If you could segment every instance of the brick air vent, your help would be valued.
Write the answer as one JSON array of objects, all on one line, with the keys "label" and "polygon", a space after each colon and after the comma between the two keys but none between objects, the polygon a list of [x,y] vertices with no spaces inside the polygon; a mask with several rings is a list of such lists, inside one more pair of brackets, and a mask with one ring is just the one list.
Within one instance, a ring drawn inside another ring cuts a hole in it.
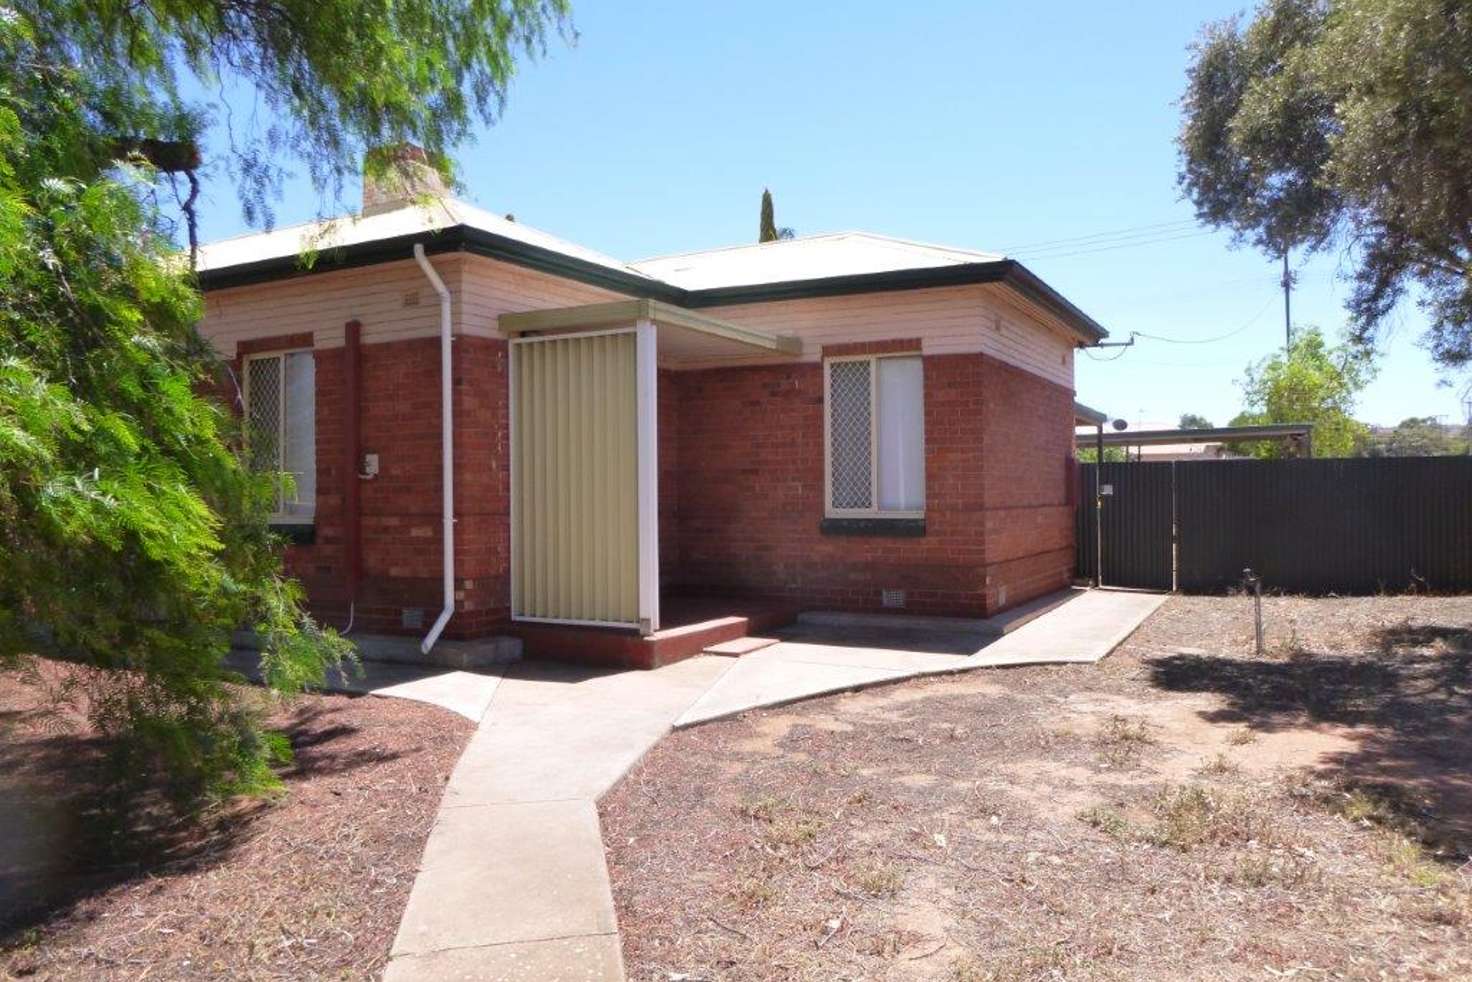
[{"label": "brick air vent", "polygon": [[904,608],[906,605],[906,593],[904,590],[892,589],[886,589],[881,591],[881,605],[885,608]]}]

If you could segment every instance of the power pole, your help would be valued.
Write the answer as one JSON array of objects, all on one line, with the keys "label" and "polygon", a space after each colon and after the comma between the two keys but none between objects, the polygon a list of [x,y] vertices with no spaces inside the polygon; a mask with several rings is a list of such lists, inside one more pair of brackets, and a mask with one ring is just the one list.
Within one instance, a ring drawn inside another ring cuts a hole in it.
[{"label": "power pole", "polygon": [[1289,266],[1289,255],[1286,246],[1282,256],[1282,273],[1281,284],[1284,296],[1285,358],[1291,351],[1292,340],[1291,317],[1291,299],[1292,277]]}]

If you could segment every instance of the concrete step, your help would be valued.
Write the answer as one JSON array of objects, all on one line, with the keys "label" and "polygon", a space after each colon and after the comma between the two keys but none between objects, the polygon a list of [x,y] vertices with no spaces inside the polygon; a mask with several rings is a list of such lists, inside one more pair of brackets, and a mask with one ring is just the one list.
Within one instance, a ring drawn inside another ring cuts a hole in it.
[{"label": "concrete step", "polygon": [[703,649],[702,653],[720,656],[739,657],[778,643],[778,639],[761,637],[744,636],[739,638],[712,644]]}]

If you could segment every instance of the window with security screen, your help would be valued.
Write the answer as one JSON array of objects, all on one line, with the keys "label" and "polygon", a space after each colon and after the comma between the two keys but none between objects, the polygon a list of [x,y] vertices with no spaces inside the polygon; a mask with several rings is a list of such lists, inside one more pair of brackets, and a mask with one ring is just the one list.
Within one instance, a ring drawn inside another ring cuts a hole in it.
[{"label": "window with security screen", "polygon": [[315,364],[311,350],[249,357],[244,366],[244,387],[248,458],[252,467],[264,471],[283,472],[291,477],[291,487],[282,488],[272,520],[282,523],[310,523],[315,515]]},{"label": "window with security screen", "polygon": [[923,517],[925,498],[924,457],[923,365],[919,356],[878,356],[828,359],[825,363],[827,386],[827,515],[834,517]]}]

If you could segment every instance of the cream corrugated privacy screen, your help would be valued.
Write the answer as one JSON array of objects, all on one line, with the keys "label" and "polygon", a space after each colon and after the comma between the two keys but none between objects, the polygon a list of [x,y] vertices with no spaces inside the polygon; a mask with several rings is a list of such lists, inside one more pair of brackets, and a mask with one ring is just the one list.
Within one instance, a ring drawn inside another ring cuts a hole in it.
[{"label": "cream corrugated privacy screen", "polygon": [[518,340],[512,344],[513,419],[512,603],[514,616],[578,622],[638,625],[639,619],[636,340],[633,330],[556,338]]}]

